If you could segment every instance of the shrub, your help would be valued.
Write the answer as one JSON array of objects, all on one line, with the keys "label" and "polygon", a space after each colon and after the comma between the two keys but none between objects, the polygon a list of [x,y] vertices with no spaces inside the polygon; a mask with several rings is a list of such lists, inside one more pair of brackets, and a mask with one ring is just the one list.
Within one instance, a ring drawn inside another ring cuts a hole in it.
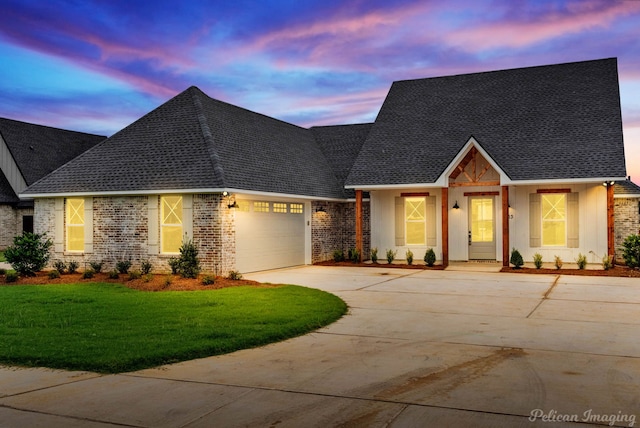
[{"label": "shrub", "polygon": [[133,280],[140,279],[141,277],[141,272],[136,270],[134,270],[128,273],[128,278],[130,281]]},{"label": "shrub", "polygon": [[555,256],[554,261],[555,268],[559,270],[562,267],[563,263],[562,259],[558,256]]},{"label": "shrub", "polygon": [[334,262],[341,262],[345,260],[345,256],[343,250],[339,249],[338,250],[334,250],[333,254],[333,258]]},{"label": "shrub", "polygon": [[143,281],[147,283],[152,281],[153,277],[153,274],[149,273],[145,275],[144,276]]},{"label": "shrub", "polygon": [[79,266],[79,264],[77,261],[71,260],[68,264],[67,268],[69,273],[71,274],[76,273],[77,270]]},{"label": "shrub", "polygon": [[48,278],[51,279],[55,279],[60,278],[61,275],[59,271],[57,270],[53,270],[48,273]]},{"label": "shrub", "polygon": [[370,256],[372,263],[377,263],[378,257],[378,251],[377,247],[375,247],[371,249],[370,254],[371,254]]},{"label": "shrub", "polygon": [[613,264],[610,256],[605,254],[602,259],[602,264],[603,268],[605,271],[610,270],[613,266]]},{"label": "shrub", "polygon": [[228,279],[233,280],[238,280],[242,279],[242,275],[240,272],[236,271],[230,271],[228,277]]},{"label": "shrub", "polygon": [[411,250],[407,250],[406,253],[406,260],[408,265],[412,265],[413,261],[414,254],[413,253]]},{"label": "shrub", "polygon": [[533,255],[533,262],[536,268],[536,269],[540,269],[542,267],[543,263],[543,257],[541,254],[537,253]]},{"label": "shrub", "polygon": [[433,266],[436,260],[436,256],[434,250],[430,247],[426,252],[424,258],[425,263],[430,267]]},{"label": "shrub", "polygon": [[92,270],[96,273],[100,273],[102,269],[103,265],[103,262],[91,261],[89,264]]},{"label": "shrub", "polygon": [[118,261],[116,264],[116,269],[119,273],[123,274],[127,274],[132,264],[130,260],[121,260],[123,261]]},{"label": "shrub", "polygon": [[163,284],[165,288],[169,287],[172,283],[173,281],[173,277],[170,275],[166,275],[165,279],[164,280]]},{"label": "shrub", "polygon": [[46,266],[50,256],[49,250],[53,244],[50,239],[45,239],[45,235],[24,232],[23,234],[14,238],[13,245],[7,248],[4,253],[6,260],[18,274],[26,276],[35,276],[36,272],[40,271]]},{"label": "shrub", "polygon": [[82,279],[89,279],[93,278],[95,273],[92,269],[87,269],[89,270],[85,270],[82,275]]},{"label": "shrub", "polygon": [[111,279],[118,279],[119,277],[119,273],[117,269],[114,269],[108,273],[108,278]]},{"label": "shrub", "polygon": [[202,284],[205,285],[210,285],[215,283],[215,276],[211,275],[205,275],[202,279]]},{"label": "shrub", "polygon": [[53,264],[54,269],[60,274],[64,274],[65,271],[67,267],[66,266],[65,262],[61,260],[56,260]]},{"label": "shrub", "polygon": [[360,252],[359,250],[354,248],[355,249],[349,249],[348,253],[349,257],[349,260],[353,263],[358,263],[360,260]]},{"label": "shrub", "polygon": [[518,250],[514,248],[513,247],[510,259],[510,263],[513,264],[515,269],[519,269],[524,265],[524,261],[522,256]]},{"label": "shrub", "polygon": [[172,275],[173,274],[178,274],[179,267],[180,263],[180,260],[179,259],[175,257],[171,257],[170,259],[169,257],[168,263],[170,267]]},{"label": "shrub", "polygon": [[179,250],[180,254],[178,268],[178,273],[185,278],[196,278],[200,271],[200,264],[198,256],[198,250],[195,245],[191,240],[187,239],[182,244]]},{"label": "shrub", "polygon": [[386,251],[386,255],[387,261],[390,265],[393,262],[397,253],[398,252],[390,249]]},{"label": "shrub", "polygon": [[6,269],[2,268],[0,268],[0,276],[2,276],[6,274]]},{"label": "shrub", "polygon": [[576,260],[577,265],[580,270],[586,269],[585,268],[587,263],[587,259],[586,255],[579,253],[578,257]]},{"label": "shrub", "polygon": [[143,260],[141,263],[141,273],[145,275],[151,273],[151,272],[153,268],[152,263],[148,260]]},{"label": "shrub", "polygon": [[17,282],[17,281],[19,278],[19,276],[17,272],[14,272],[10,271],[12,272],[7,272],[5,276],[5,281],[6,283],[10,283]]},{"label": "shrub", "polygon": [[633,234],[627,237],[623,243],[623,252],[622,256],[624,260],[626,265],[630,268],[640,268],[640,234],[633,235]]}]

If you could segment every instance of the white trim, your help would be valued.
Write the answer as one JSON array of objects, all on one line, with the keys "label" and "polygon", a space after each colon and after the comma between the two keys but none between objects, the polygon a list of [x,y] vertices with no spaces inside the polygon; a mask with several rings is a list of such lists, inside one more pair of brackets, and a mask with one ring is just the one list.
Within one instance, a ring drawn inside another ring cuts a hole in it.
[{"label": "white trim", "polygon": [[[567,179],[535,180],[525,180],[519,181],[515,180],[501,181],[500,186],[538,186],[557,185],[580,184],[601,184],[608,181],[619,181],[620,177],[605,177],[601,178],[589,178]],[[450,187],[447,185],[443,185],[438,182],[434,183],[406,184],[378,185],[360,185],[344,186],[348,189],[356,189],[368,191],[375,190],[396,190],[418,188],[424,189],[427,188],[437,188]],[[640,197],[640,195],[636,195],[632,197]]]},{"label": "white trim", "polygon": [[51,193],[42,193],[26,194],[22,193],[18,196],[22,199],[45,198],[68,197],[86,197],[90,196],[94,197],[109,196],[132,196],[151,195],[184,194],[217,194],[225,192],[236,194],[282,198],[312,200],[318,200],[344,202],[347,199],[304,195],[300,195],[270,192],[255,191],[231,188],[207,188],[205,189],[194,189],[150,190],[128,191],[87,192]]},{"label": "white trim", "polygon": [[614,194],[614,199],[620,198],[629,199],[636,199],[640,198],[640,194]]},{"label": "white trim", "polygon": [[418,189],[431,188],[435,188],[439,189],[443,187],[434,183],[406,183],[404,184],[393,184],[371,185],[359,185],[345,186],[346,189],[355,189],[367,191],[372,190],[397,190],[414,188]]}]

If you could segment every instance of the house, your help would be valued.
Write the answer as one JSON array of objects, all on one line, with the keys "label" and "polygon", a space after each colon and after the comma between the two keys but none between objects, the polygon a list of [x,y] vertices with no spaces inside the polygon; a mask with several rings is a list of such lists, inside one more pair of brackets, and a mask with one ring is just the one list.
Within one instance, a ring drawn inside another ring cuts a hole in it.
[{"label": "house", "polygon": [[634,234],[640,234],[640,186],[632,182],[629,176],[627,179],[622,181],[616,181],[614,188],[615,236],[615,247],[617,254],[621,254],[622,245],[627,236]]},{"label": "house", "polygon": [[24,231],[33,232],[33,200],[22,200],[17,196],[29,186],[107,137],[71,131],[33,124],[0,117],[0,250],[12,244],[14,236],[19,235]]},{"label": "house", "polygon": [[245,272],[311,263],[329,258],[335,249],[358,248],[366,259],[371,247],[396,250],[400,259],[410,248],[418,260],[428,248],[433,248],[441,261],[483,259],[508,262],[510,248],[518,248],[527,260],[537,252],[550,261],[555,254],[568,261],[582,254],[614,254],[613,183],[626,178],[616,59],[606,59],[573,63],[394,82],[374,123],[302,128],[210,98],[196,87],[190,88],[26,189],[20,196],[35,199],[35,230],[54,234],[54,259],[101,260],[112,266],[120,259],[147,260],[164,269],[185,238],[196,241],[204,269],[218,274],[234,270]]}]

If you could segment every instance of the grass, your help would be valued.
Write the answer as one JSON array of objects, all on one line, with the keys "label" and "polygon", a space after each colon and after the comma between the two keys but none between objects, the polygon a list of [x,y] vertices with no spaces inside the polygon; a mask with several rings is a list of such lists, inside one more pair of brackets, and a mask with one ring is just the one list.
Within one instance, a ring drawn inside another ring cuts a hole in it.
[{"label": "grass", "polygon": [[6,257],[5,259],[4,251],[0,251],[0,262],[6,262]]},{"label": "grass", "polygon": [[273,287],[235,287],[206,291],[174,292],[141,292],[116,284],[94,283],[37,286],[29,285],[0,287],[0,363],[24,366],[33,366],[112,373],[131,371],[191,359],[221,354],[274,342],[304,334],[335,321],[347,312],[346,304],[336,296],[319,290],[290,285]]}]

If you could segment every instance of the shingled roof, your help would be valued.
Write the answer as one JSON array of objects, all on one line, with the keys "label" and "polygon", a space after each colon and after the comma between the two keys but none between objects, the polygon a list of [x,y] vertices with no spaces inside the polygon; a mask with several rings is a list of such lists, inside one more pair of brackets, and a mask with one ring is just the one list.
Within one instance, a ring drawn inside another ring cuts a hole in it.
[{"label": "shingled roof", "polygon": [[622,196],[623,195],[627,196],[640,197],[640,186],[631,181],[630,177],[625,180],[616,181],[614,188],[614,195],[618,195]]},{"label": "shingled roof", "polygon": [[442,77],[394,82],[377,118],[346,181],[348,187],[434,183],[450,164],[472,136],[512,181],[522,181],[615,178],[626,176],[617,68],[617,59],[598,60]]},{"label": "shingled roof", "polygon": [[210,98],[196,87],[191,87],[164,104],[27,189],[24,195],[65,194],[136,193],[154,191],[211,191],[230,189],[327,198],[344,198],[344,191],[310,130]]},{"label": "shingled roof", "polygon": [[[27,185],[32,184],[90,148],[107,138],[103,136],[49,127],[0,117],[0,133],[23,177]],[[4,203],[11,202],[18,202],[17,196],[4,176],[0,171],[0,202]]]}]

